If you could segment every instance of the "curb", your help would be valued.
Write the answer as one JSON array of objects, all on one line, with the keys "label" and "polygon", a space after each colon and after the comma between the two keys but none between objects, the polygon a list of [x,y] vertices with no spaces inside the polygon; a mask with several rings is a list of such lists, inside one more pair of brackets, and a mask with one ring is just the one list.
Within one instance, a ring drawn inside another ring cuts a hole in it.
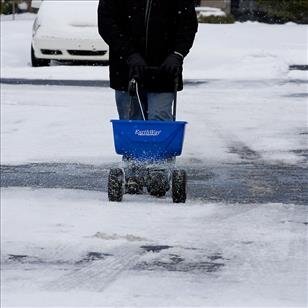
[{"label": "curb", "polygon": [[[72,86],[95,87],[109,87],[110,83],[109,84],[109,80],[61,80],[39,79],[26,79],[20,78],[22,79],[16,78],[1,78],[0,81],[1,84],[18,85],[30,85],[53,86]],[[186,85],[198,85],[207,83],[210,81],[204,80],[185,80],[184,83]]]}]

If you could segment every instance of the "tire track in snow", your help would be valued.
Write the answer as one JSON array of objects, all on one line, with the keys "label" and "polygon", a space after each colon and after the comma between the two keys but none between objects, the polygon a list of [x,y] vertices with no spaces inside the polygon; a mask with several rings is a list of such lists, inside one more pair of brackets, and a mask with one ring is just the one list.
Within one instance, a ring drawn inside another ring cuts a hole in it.
[{"label": "tire track in snow", "polygon": [[215,122],[208,118],[205,120],[205,124],[209,130],[210,130],[216,135],[225,143],[227,148],[229,151],[229,153],[237,154],[240,158],[241,160],[254,161],[260,160],[262,159],[262,155],[253,149],[251,148],[241,140],[240,141],[239,137],[233,134],[228,131],[226,131],[226,128],[221,127]]},{"label": "tire track in snow", "polygon": [[144,252],[140,246],[132,245],[124,245],[109,252],[110,256],[102,260],[94,261],[79,269],[71,271],[71,272],[62,276],[56,280],[45,285],[44,289],[55,291],[67,291],[77,289],[92,291],[102,291],[115,281],[119,275],[126,270],[127,270],[135,265]]},{"label": "tire track in snow", "polygon": [[[228,148],[230,153],[232,153],[236,154],[243,160],[249,160],[256,161],[254,160],[259,160],[263,157],[259,153],[249,147],[244,143],[238,140],[237,141],[229,142],[228,143]],[[227,138],[224,138],[224,140],[227,140]],[[233,136],[233,140],[235,139]]]}]

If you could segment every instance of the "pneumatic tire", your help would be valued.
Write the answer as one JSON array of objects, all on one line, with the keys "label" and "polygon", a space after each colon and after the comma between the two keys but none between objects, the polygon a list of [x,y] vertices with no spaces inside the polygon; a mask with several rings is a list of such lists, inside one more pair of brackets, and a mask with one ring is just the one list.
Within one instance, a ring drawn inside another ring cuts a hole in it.
[{"label": "pneumatic tire", "polygon": [[152,196],[159,197],[163,197],[166,195],[167,189],[167,181],[166,177],[163,173],[159,172],[157,172],[150,175],[148,180],[147,187],[148,193]]},{"label": "pneumatic tire", "polygon": [[172,176],[172,198],[174,203],[185,203],[186,201],[187,196],[186,192],[187,182],[187,176],[185,171],[183,170],[174,170]]},{"label": "pneumatic tire", "polygon": [[108,197],[109,201],[114,202],[121,202],[123,198],[124,192],[124,173],[122,169],[118,168],[114,169],[111,169],[109,173],[108,182]]}]

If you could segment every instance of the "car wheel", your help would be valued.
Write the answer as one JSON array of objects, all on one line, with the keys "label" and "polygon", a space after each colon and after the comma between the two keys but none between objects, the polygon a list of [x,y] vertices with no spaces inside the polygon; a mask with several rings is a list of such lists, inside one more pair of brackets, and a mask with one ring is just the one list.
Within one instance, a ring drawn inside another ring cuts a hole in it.
[{"label": "car wheel", "polygon": [[50,60],[48,59],[40,59],[35,56],[35,54],[33,46],[31,44],[31,59],[32,67],[36,67],[49,66],[50,62]]}]

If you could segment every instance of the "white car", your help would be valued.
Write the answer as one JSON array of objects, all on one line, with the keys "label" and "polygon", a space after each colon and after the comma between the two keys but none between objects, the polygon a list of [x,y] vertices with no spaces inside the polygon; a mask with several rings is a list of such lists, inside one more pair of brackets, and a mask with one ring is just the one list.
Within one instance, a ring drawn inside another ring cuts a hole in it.
[{"label": "white car", "polygon": [[97,14],[98,0],[63,0],[59,1],[49,0],[45,0],[41,3],[37,17],[34,22],[33,27],[31,51],[32,66],[36,67],[41,66],[48,66],[51,60],[81,61],[108,62],[109,56],[108,45],[103,41],[98,32],[97,21]]}]

